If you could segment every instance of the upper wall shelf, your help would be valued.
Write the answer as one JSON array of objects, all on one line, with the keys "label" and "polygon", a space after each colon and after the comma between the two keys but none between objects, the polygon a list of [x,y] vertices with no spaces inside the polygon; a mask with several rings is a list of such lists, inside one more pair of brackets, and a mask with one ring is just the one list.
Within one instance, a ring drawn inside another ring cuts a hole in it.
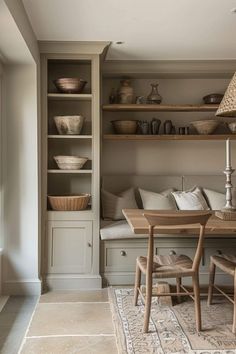
[{"label": "upper wall shelf", "polygon": [[214,112],[218,109],[218,105],[213,104],[207,105],[208,104],[200,105],[193,105],[189,104],[183,105],[177,105],[169,104],[171,105],[155,104],[110,104],[106,105],[103,105],[103,110],[106,111],[116,111],[147,112],[156,112],[154,111],[163,112]]},{"label": "upper wall shelf", "polygon": [[92,94],[71,94],[65,93],[67,94],[59,93],[48,93],[48,99],[53,100],[79,100],[88,101],[92,99]]},{"label": "upper wall shelf", "polygon": [[139,135],[132,134],[128,135],[122,134],[107,134],[103,135],[104,140],[119,141],[188,141],[193,140],[197,141],[202,140],[209,140],[213,141],[222,140],[227,140],[225,139],[229,138],[232,140],[236,140],[236,135],[230,134],[226,134],[198,135],[199,134],[191,135],[143,135],[139,134]]}]

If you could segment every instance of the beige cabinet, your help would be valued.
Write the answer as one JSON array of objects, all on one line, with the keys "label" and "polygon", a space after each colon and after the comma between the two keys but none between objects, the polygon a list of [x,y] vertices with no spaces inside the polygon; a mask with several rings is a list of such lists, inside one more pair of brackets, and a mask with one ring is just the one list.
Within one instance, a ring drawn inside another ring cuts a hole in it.
[{"label": "beige cabinet", "polygon": [[48,223],[48,273],[87,273],[91,272],[92,260],[92,221],[72,221],[68,222],[64,221],[52,221]]},{"label": "beige cabinet", "polygon": [[[130,285],[134,284],[135,266],[136,256],[145,256],[147,253],[147,239],[127,239],[125,240],[120,240],[102,241],[101,254],[101,270],[104,284],[117,285]],[[228,238],[221,238],[206,238],[204,245],[203,254],[199,269],[200,273],[200,281],[201,285],[206,286],[208,283],[209,275],[208,271],[209,267],[210,256],[222,253],[235,253],[236,245],[236,239]],[[183,254],[189,256],[192,260],[195,253],[197,242],[196,237],[182,238],[173,238],[169,237],[155,239],[154,248],[157,255]],[[216,281],[222,284],[229,285],[232,283],[232,279],[224,273],[217,269],[216,276]],[[184,281],[188,284],[188,278]]]},{"label": "beige cabinet", "polygon": [[[41,57],[42,119],[41,125],[42,159],[41,163],[42,199],[42,273],[45,287],[54,290],[101,288],[101,277],[99,273],[99,239],[100,199],[99,191],[100,185],[99,177],[100,173],[100,56],[108,43],[104,42],[94,43],[84,43],[76,42],[67,44],[55,42],[40,42]],[[79,195],[84,193],[92,195],[87,208],[82,210],[55,210],[48,201],[48,196],[62,196]],[[70,135],[57,130],[55,122],[55,116],[84,116],[83,129],[77,134]],[[87,82],[82,92],[62,92],[56,87],[55,82],[59,78],[80,78]],[[60,168],[55,161],[55,156],[73,156],[86,157],[88,160],[82,168],[71,170]]]}]

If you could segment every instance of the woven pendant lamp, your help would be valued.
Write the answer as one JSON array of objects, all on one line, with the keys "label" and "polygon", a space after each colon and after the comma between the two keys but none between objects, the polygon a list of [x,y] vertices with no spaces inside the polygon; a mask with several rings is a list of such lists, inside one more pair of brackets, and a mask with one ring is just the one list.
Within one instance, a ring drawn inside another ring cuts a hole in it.
[{"label": "woven pendant lamp", "polygon": [[236,73],[235,73],[228,87],[220,104],[216,113],[216,116],[231,117],[236,117]]}]

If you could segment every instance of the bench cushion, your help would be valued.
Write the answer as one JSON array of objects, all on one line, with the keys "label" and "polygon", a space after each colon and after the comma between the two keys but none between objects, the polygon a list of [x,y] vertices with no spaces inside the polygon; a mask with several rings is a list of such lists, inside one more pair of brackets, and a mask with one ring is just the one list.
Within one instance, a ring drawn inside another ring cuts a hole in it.
[{"label": "bench cushion", "polygon": [[147,235],[141,235],[143,234],[138,235],[134,235],[134,234],[131,229],[126,220],[114,221],[108,221],[102,220],[101,223],[100,235],[102,240],[124,239],[133,238],[137,239],[138,238],[147,238]]}]

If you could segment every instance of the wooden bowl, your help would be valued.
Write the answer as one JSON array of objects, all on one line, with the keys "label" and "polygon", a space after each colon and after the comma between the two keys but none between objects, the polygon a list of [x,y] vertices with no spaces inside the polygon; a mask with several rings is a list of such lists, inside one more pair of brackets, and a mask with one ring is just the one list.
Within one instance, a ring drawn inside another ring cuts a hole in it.
[{"label": "wooden bowl", "polygon": [[211,134],[213,133],[220,123],[218,120],[214,119],[210,119],[208,120],[202,120],[191,122],[191,125],[197,130],[198,134],[202,135],[206,135]]},{"label": "wooden bowl", "polygon": [[73,116],[55,116],[54,119],[59,134],[64,135],[79,135],[83,126],[84,121],[85,119],[83,116],[79,115],[75,115]]},{"label": "wooden bowl", "polygon": [[66,93],[77,93],[77,94],[82,92],[87,82],[88,81],[83,80],[79,78],[61,78],[54,80],[54,83],[59,92]]},{"label": "wooden bowl", "polygon": [[222,100],[224,95],[223,94],[213,93],[214,94],[210,94],[203,97],[203,100],[205,104],[219,104]]},{"label": "wooden bowl", "polygon": [[115,120],[111,122],[115,131],[115,133],[120,134],[135,134],[137,130],[138,126],[138,121],[136,120]]},{"label": "wooden bowl", "polygon": [[83,210],[87,208],[91,195],[89,194],[80,194],[82,195],[68,196],[48,196],[48,199],[52,209],[58,211],[72,211]]},{"label": "wooden bowl", "polygon": [[59,168],[59,169],[66,170],[78,170],[82,168],[84,164],[88,161],[88,159],[87,157],[69,156],[55,156],[53,157],[57,164]]}]

